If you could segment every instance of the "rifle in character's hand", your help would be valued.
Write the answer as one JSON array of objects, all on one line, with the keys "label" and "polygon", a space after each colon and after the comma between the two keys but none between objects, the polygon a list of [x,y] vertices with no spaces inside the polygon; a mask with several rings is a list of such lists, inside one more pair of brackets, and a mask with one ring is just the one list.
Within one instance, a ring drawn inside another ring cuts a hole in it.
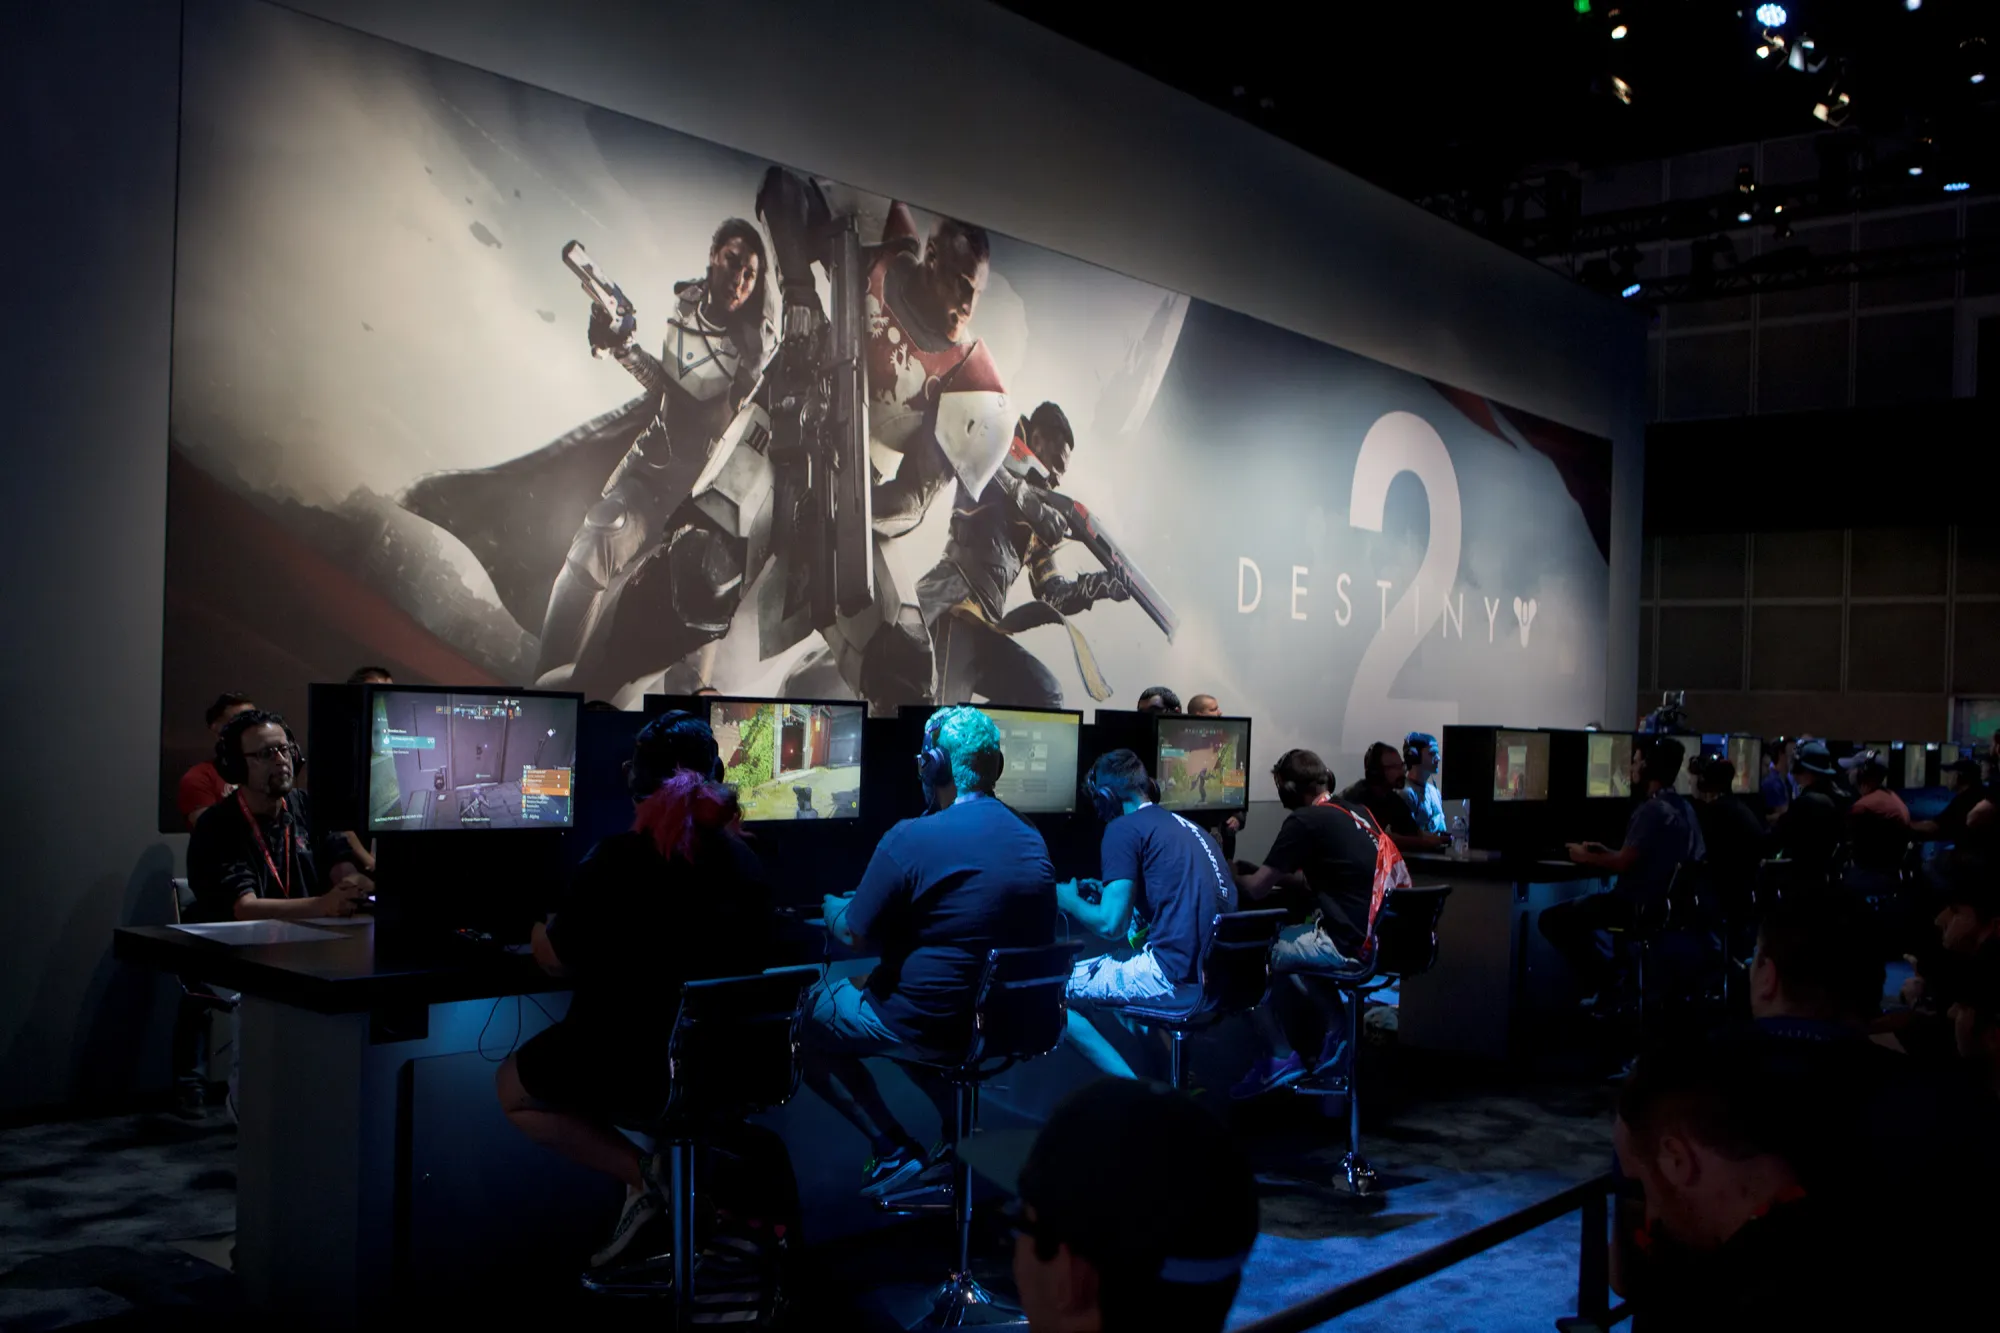
[{"label": "rifle in character's hand", "polygon": [[579,280],[582,288],[603,315],[593,317],[591,332],[593,355],[601,356],[613,347],[622,346],[636,332],[636,309],[620,288],[597,269],[580,242],[572,240],[563,247],[561,254],[563,262]]},{"label": "rifle in character's hand", "polygon": [[1062,515],[1074,540],[1080,541],[1105,570],[1118,576],[1130,590],[1134,599],[1171,642],[1178,627],[1178,617],[1164,598],[1105,530],[1100,519],[1083,504],[1052,489],[1037,489],[1038,497]]}]

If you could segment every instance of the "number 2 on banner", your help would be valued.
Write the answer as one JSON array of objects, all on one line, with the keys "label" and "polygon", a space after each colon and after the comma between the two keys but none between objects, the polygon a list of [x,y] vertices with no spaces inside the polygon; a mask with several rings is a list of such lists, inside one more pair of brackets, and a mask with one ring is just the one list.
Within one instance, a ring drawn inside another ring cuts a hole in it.
[{"label": "number 2 on banner", "polygon": [[1388,613],[1363,655],[1352,682],[1343,724],[1343,753],[1359,753],[1376,740],[1396,742],[1410,729],[1433,730],[1459,721],[1457,701],[1392,700],[1389,693],[1406,662],[1443,614],[1459,570],[1462,527],[1461,499],[1450,455],[1433,426],[1415,414],[1399,411],[1384,415],[1369,429],[1357,457],[1349,515],[1350,527],[1380,533],[1391,482],[1404,471],[1415,475],[1424,488],[1430,512],[1429,543],[1415,579]]}]

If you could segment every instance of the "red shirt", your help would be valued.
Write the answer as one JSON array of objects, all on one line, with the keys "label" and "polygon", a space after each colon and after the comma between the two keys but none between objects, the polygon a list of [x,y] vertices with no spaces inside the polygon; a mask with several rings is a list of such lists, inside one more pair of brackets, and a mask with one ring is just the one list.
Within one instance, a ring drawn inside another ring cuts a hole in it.
[{"label": "red shirt", "polygon": [[177,791],[177,807],[191,830],[198,812],[223,800],[233,789],[232,785],[225,782],[212,761],[204,761],[189,769],[179,780]]},{"label": "red shirt", "polygon": [[1906,804],[1899,796],[1884,788],[1860,795],[1851,808],[1852,815],[1874,816],[1887,818],[1905,826],[1909,825],[1910,817]]}]

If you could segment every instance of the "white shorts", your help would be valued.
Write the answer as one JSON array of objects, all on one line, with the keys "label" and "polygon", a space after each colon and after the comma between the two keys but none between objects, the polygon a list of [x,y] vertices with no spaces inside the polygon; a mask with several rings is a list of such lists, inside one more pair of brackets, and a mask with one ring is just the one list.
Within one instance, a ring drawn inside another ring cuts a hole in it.
[{"label": "white shorts", "polygon": [[1286,928],[1271,950],[1271,968],[1274,974],[1350,971],[1357,966],[1357,961],[1345,957],[1328,934],[1315,921]]},{"label": "white shorts", "polygon": [[1149,1001],[1172,995],[1176,988],[1163,972],[1151,947],[1126,956],[1106,954],[1077,960],[1066,993],[1073,1000],[1112,1005]]}]

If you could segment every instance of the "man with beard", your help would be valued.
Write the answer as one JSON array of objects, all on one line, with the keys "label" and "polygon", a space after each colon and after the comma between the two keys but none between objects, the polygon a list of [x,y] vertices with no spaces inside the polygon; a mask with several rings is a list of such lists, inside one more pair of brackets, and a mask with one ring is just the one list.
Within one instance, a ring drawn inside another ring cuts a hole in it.
[{"label": "man with beard", "polygon": [[217,739],[215,764],[224,779],[235,786],[234,794],[203,812],[191,837],[186,860],[195,903],[191,918],[203,922],[264,919],[299,920],[350,915],[374,885],[356,869],[344,838],[315,839],[306,796],[293,787],[303,759],[282,716],[255,708],[231,719]]},{"label": "man with beard", "polygon": [[[730,217],[714,231],[705,277],[676,284],[677,307],[669,317],[660,357],[650,354],[599,305],[592,306],[588,335],[593,354],[614,357],[653,397],[656,411],[616,467],[597,502],[588,511],[550,592],[541,632],[538,675],[544,682],[563,683],[568,675],[553,675],[575,664],[597,625],[606,590],[615,576],[656,542],[667,519],[687,496],[712,447],[754,385],[777,344],[764,299],[768,261],[762,235],[751,222]],[[607,694],[624,681],[589,682],[591,692]]]},{"label": "man with beard", "polygon": [[[945,549],[937,565],[918,584],[918,601],[934,645],[937,700],[943,703],[968,702],[975,696],[1021,706],[1055,708],[1062,706],[1062,689],[1051,670],[1013,637],[1018,629],[1059,619],[1069,630],[1079,669],[1087,683],[1103,685],[1088,643],[1067,619],[1103,599],[1128,600],[1131,592],[1116,573],[1091,570],[1071,580],[1057,575],[1054,551],[1070,534],[1065,520],[1040,494],[1059,485],[1073,452],[1075,437],[1060,406],[1047,401],[1017,423],[1009,456],[976,501],[961,482]],[[1008,594],[1025,565],[1037,605],[1011,616],[1005,611]],[[1092,688],[1093,698],[1108,697],[1109,689]]]}]

